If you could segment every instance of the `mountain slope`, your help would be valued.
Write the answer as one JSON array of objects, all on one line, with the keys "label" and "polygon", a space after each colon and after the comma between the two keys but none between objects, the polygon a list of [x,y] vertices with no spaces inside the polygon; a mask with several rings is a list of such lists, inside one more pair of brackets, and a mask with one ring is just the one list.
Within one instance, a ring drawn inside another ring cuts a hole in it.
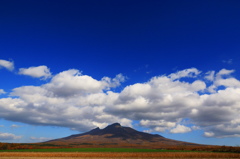
[{"label": "mountain slope", "polygon": [[49,144],[60,145],[77,145],[81,147],[107,147],[105,146],[112,147],[128,147],[149,148],[161,148],[170,146],[181,145],[188,145],[197,146],[197,144],[190,143],[179,141],[169,139],[165,138],[160,135],[154,135],[147,133],[137,131],[129,127],[124,127],[119,124],[119,123],[115,123],[111,125],[110,125],[103,129],[101,129],[97,128],[85,133],[73,135],[67,137],[49,141],[45,142],[45,143]]},{"label": "mountain slope", "polygon": [[158,137],[163,138],[162,136],[158,135],[154,135],[142,132],[137,131],[129,127],[122,127],[119,123],[115,123],[115,124],[110,125],[103,129],[101,129],[97,128],[90,131],[82,134],[74,135],[67,137],[67,139],[72,139],[70,138],[78,137],[86,135],[94,135],[103,136],[109,134],[111,134],[111,136],[107,136],[107,138],[122,138],[123,140],[128,139],[137,139],[148,140],[148,141],[153,139],[154,138]]}]

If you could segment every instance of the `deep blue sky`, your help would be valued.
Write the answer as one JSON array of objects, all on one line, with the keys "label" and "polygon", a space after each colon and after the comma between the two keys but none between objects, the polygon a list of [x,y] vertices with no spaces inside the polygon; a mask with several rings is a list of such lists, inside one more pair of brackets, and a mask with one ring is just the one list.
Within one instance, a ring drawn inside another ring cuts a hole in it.
[{"label": "deep blue sky", "polygon": [[[76,69],[97,80],[105,76],[113,78],[120,73],[127,79],[118,88],[110,88],[114,92],[120,93],[126,86],[148,82],[152,77],[166,75],[190,68],[195,68],[203,72],[196,78],[203,80],[206,72],[211,71],[218,72],[223,69],[236,71],[230,74],[236,79],[240,78],[239,73],[240,29],[240,1],[236,0],[142,0],[23,0],[1,0],[0,5],[0,59],[14,62],[15,69],[11,71],[0,69],[0,88],[6,92],[1,98],[8,97],[14,88],[31,85],[38,86],[50,82],[51,78],[41,80],[27,76],[19,75],[19,69],[44,65],[50,69],[52,76],[70,69]],[[236,138],[227,139],[215,139],[202,137],[202,132],[190,132],[183,136],[173,133],[161,134],[174,138],[190,141],[194,139],[181,138],[193,135],[195,142],[215,144],[237,145]],[[6,129],[9,121],[17,122],[17,119],[2,116],[4,129],[0,127],[0,133],[7,133],[16,134],[21,131]],[[17,125],[26,124],[30,127],[40,123],[31,123],[24,119]],[[133,125],[139,123],[140,119],[136,117],[131,118],[125,117],[133,121]],[[29,142],[28,135],[19,140]],[[35,137],[52,137],[52,136],[36,134]],[[67,129],[62,136],[73,133]],[[61,128],[51,128],[53,135],[56,130]],[[140,126],[136,126],[141,130],[146,130]],[[72,128],[63,124],[62,127]],[[208,87],[212,84],[205,82]],[[55,127],[60,125],[48,124]],[[188,79],[184,82],[193,82]],[[224,89],[230,85],[219,88]],[[48,129],[43,126],[41,130]],[[24,136],[23,132],[18,135]]]},{"label": "deep blue sky", "polygon": [[130,74],[134,70],[148,64],[155,74],[164,73],[175,68],[182,69],[193,67],[204,69],[219,69],[222,60],[234,59],[239,60],[240,18],[239,1],[223,1],[219,0],[201,1],[174,1],[170,0],[162,1],[127,1],[122,0],[98,1],[87,0],[75,1],[74,0],[68,1],[31,1],[10,1],[1,1],[0,11],[1,19],[1,51],[4,59],[29,59],[24,66],[45,64],[49,66],[57,64],[59,69],[52,68],[53,72],[72,67],[73,62],[78,68],[90,73],[96,73],[96,68],[98,68],[98,74],[101,76],[107,73],[113,75],[119,72]]}]

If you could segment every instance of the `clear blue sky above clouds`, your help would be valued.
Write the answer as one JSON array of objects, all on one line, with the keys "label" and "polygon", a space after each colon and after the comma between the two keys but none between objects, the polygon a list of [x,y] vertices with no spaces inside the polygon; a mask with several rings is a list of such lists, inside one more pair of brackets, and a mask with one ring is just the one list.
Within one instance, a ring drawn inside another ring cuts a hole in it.
[{"label": "clear blue sky above clouds", "polygon": [[37,142],[86,131],[96,127],[103,127],[114,122],[119,122],[123,125],[130,126],[139,130],[159,134],[174,139],[205,144],[234,145],[240,145],[240,78],[239,73],[240,29],[240,2],[236,0],[180,0],[154,0],[150,1],[136,0],[43,0],[39,1],[25,0],[1,0],[0,5],[0,96],[0,142]]}]

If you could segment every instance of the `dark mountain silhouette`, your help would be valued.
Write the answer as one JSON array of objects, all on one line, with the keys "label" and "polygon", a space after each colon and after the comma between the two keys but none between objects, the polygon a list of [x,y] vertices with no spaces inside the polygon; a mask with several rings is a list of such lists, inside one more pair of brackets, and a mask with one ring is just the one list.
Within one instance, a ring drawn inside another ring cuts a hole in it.
[{"label": "dark mountain silhouette", "polygon": [[66,138],[64,139],[70,139],[74,137],[77,137],[87,135],[96,135],[101,136],[109,134],[113,134],[112,135],[105,138],[122,138],[123,140],[126,139],[138,139],[147,140],[151,140],[157,137],[163,138],[162,136],[158,135],[154,135],[142,132],[137,131],[129,127],[124,127],[119,124],[119,123],[115,123],[111,125],[110,125],[103,129],[101,129],[97,128],[85,133],[76,135],[73,135]]},{"label": "dark mountain silhouette", "polygon": [[119,124],[120,123],[115,123],[111,125],[110,125],[103,129],[96,128],[88,132],[80,134],[73,135],[63,138],[53,140],[45,142],[43,143],[58,145],[76,145],[84,147],[100,147],[104,146],[104,147],[108,146],[115,147],[126,147],[157,148],[176,145],[188,145],[197,146],[198,144],[191,143],[173,140],[165,138],[163,136],[156,134],[155,135],[138,131],[133,129],[129,127],[124,127]]}]

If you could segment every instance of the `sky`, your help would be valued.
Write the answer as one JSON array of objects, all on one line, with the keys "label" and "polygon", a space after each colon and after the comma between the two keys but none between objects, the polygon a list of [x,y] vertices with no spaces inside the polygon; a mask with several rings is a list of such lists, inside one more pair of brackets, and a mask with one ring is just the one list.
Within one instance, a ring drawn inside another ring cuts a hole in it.
[{"label": "sky", "polygon": [[203,144],[240,146],[240,44],[240,1],[236,0],[140,0],[18,0],[0,0],[0,7],[0,142],[21,143],[39,142],[85,132],[97,127],[103,128],[110,124],[117,122],[124,126],[128,126],[137,130],[160,135],[173,139]]}]

